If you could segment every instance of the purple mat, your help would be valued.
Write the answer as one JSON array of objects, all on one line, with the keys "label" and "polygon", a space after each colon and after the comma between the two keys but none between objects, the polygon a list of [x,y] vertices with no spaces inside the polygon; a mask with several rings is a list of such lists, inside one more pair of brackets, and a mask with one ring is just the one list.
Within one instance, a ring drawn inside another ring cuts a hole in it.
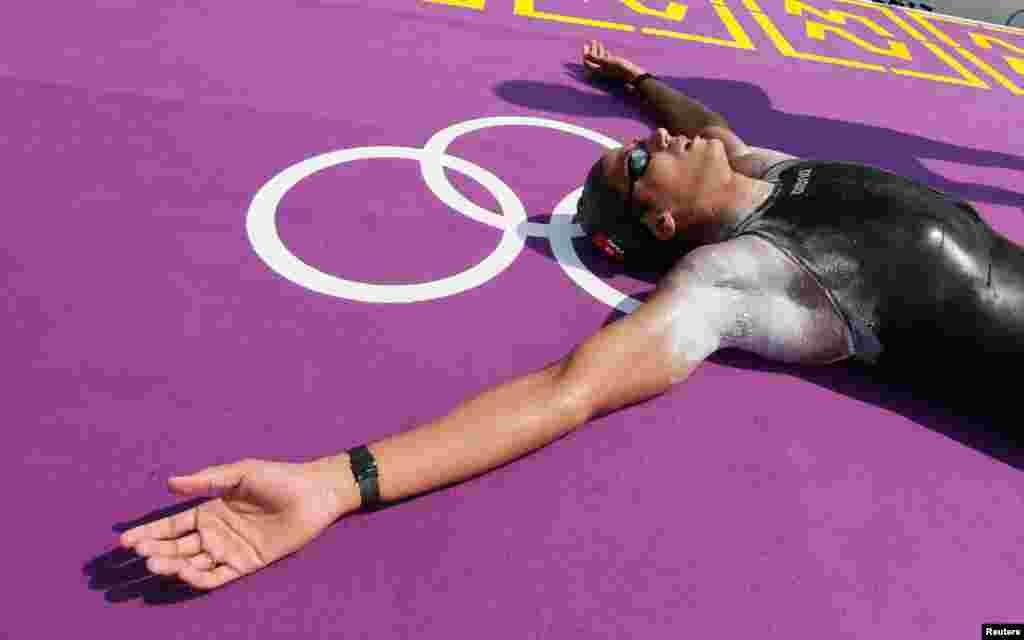
[{"label": "purple mat", "polygon": [[488,386],[531,371],[564,355],[616,313],[629,310],[652,283],[609,273],[562,217],[606,138],[625,140],[649,129],[623,102],[578,79],[581,43],[596,37],[726,116],[748,143],[802,156],[872,163],[966,198],[999,230],[1024,243],[1023,31],[942,19],[867,2],[732,0],[692,3],[530,0],[232,2],[148,5],[120,2],[22,4],[17,19],[0,22],[0,145],[8,210],[0,264],[6,306],[2,368],[8,441],[0,460],[7,505],[8,587],[0,638],[194,638],[670,638],[689,637],[970,638],[987,622],[1024,622],[1024,457],[962,415],[883,389],[851,373],[783,367],[730,353],[717,356],[669,394],[606,417],[493,473],[371,515],[348,516],[298,554],[208,595],[157,608],[89,584],[81,565],[113,546],[115,532],[177,502],[164,487],[166,477],[248,457],[301,461],[420,425]]}]

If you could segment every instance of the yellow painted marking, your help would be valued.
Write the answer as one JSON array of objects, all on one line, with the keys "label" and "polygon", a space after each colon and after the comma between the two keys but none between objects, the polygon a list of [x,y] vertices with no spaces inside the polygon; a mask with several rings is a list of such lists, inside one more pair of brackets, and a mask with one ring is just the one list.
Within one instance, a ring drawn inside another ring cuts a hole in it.
[{"label": "yellow painted marking", "polygon": [[573,16],[537,11],[534,0],[515,0],[514,9],[514,14],[544,20],[615,30],[632,32],[636,30],[635,26],[612,22],[594,20]]},{"label": "yellow painted marking", "polygon": [[684,5],[673,2],[669,2],[664,10],[657,10],[647,7],[644,3],[637,0],[622,0],[625,5],[636,12],[645,15],[649,15],[675,21],[682,21],[687,13],[688,7]]},{"label": "yellow painted marking", "polygon": [[[832,0],[881,12],[957,74],[951,75],[935,74],[798,51],[779,29],[757,0],[741,0],[744,6],[784,56],[805,60],[918,78],[981,89],[992,89],[986,82],[903,18],[892,8],[863,0]],[[1024,78],[1024,48],[999,37],[978,33],[982,30],[1024,37],[1024,29],[980,22],[904,8],[900,11],[938,40],[990,76],[1014,95],[1024,95],[1024,88],[938,28],[933,21],[952,23],[969,27],[969,36],[975,45],[989,51],[999,47],[1016,55],[1002,55],[1011,71]],[[874,54],[912,61],[911,51],[881,24],[865,16],[832,9],[819,9],[802,0],[784,0],[785,11],[793,16],[814,15],[822,21],[806,20],[806,33],[812,40],[825,41],[829,33]],[[672,30],[646,27],[640,29],[642,34],[747,50],[756,50],[756,46],[727,4],[728,0],[709,0],[732,39],[723,39]],[[537,10],[535,0],[514,0],[514,14],[542,20],[620,31],[632,32],[638,29],[633,25]],[[666,2],[663,9],[652,8],[647,0],[620,0],[634,13],[682,23],[690,7],[673,1]],[[875,44],[842,28],[850,20],[859,23],[888,42],[888,47]],[[422,2],[483,11],[488,0],[421,0]]]},{"label": "yellow painted marking", "polygon": [[[1024,95],[1024,87],[1022,87],[967,49],[957,47],[957,52],[991,76],[1014,95]],[[1010,56],[1003,57],[1013,70],[1024,78],[1024,60]],[[971,33],[971,37],[981,46],[986,48],[980,39],[986,37]],[[1008,46],[1005,42],[993,38],[990,40],[998,42],[1003,45]]]},{"label": "yellow painted marking", "polygon": [[645,34],[682,40],[699,42],[719,46],[749,50],[756,50],[754,43],[737,19],[729,7],[719,0],[712,0],[712,4],[718,16],[725,26],[732,37],[732,40],[723,39],[686,33],[670,30],[651,28],[642,28],[641,32]]},{"label": "yellow painted marking", "polygon": [[[875,5],[869,5],[861,0],[837,0],[845,3],[868,7],[880,12],[896,24],[924,47],[933,53],[938,59],[957,72],[958,76],[949,76],[937,74],[933,74],[907,69],[890,67],[894,74],[952,84],[990,90],[990,86],[979,77],[964,66],[947,52],[937,45],[929,41],[927,37],[904,20],[895,11],[888,7]],[[915,16],[905,11],[904,13],[913,17]]]},{"label": "yellow painted marking", "polygon": [[[963,57],[990,76],[1014,95],[1024,95],[1024,89],[1016,84],[999,71],[970,51],[962,46],[941,30],[931,21],[938,17],[932,16],[926,17],[917,13],[908,13],[907,15],[927,31],[946,44]],[[904,21],[899,21],[904,28],[919,34],[922,40],[926,38]],[[942,21],[955,22],[941,17]],[[986,83],[985,88],[989,88]]]},{"label": "yellow painted marking", "polygon": [[[995,43],[1018,54],[1024,54],[1024,47],[1018,47],[1007,42],[1001,39],[990,36],[985,36],[972,32],[969,35],[974,42],[984,49],[992,49],[992,43]],[[1024,58],[1017,58],[1010,56],[1003,57],[1014,71],[1024,76]]]},{"label": "yellow painted marking", "polygon": [[486,0],[422,0],[425,2],[472,9],[484,11]]},{"label": "yellow painted marking", "polygon": [[786,0],[785,5],[786,11],[792,15],[799,16],[807,13],[836,24],[845,25],[848,20],[859,22],[880,36],[890,39],[888,49],[874,45],[842,28],[810,20],[806,20],[806,32],[811,38],[824,41],[827,33],[833,33],[875,54],[895,57],[912,62],[912,57],[905,43],[893,39],[894,35],[872,19],[865,16],[834,10],[824,10],[818,9],[798,0]]},{"label": "yellow painted marking", "polygon": [[914,77],[952,84],[990,90],[990,86],[983,80],[964,66],[939,46],[929,41],[920,43],[931,51],[941,60],[960,74],[960,77],[946,76],[896,68],[891,69],[894,74]]},{"label": "yellow painted marking", "polygon": [[759,13],[763,14],[764,10],[760,6],[756,0],[743,0],[744,5],[750,12],[755,14]]},{"label": "yellow painted marking", "polygon": [[777,27],[771,17],[764,13],[755,0],[743,0],[754,18],[783,55],[799,59],[820,62],[885,73],[887,69],[881,65],[865,63],[849,59],[817,55],[797,51],[793,45],[789,42]]}]

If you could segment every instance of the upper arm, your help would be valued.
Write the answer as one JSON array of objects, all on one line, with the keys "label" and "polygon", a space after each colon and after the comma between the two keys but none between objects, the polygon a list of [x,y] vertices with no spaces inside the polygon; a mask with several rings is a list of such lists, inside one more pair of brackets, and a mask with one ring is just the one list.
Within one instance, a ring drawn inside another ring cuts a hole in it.
[{"label": "upper arm", "polygon": [[586,405],[588,414],[603,413],[658,395],[685,378],[706,358],[721,346],[722,327],[729,324],[733,307],[729,291],[707,284],[682,265],[676,267],[641,306],[628,316],[604,327],[577,347],[567,358],[562,376],[567,392]]},{"label": "upper arm", "polygon": [[699,132],[699,136],[721,140],[724,146],[731,165],[735,171],[752,178],[759,179],[773,165],[785,160],[795,159],[795,156],[782,152],[770,149],[749,146],[734,132],[729,128],[715,125],[707,127]]}]

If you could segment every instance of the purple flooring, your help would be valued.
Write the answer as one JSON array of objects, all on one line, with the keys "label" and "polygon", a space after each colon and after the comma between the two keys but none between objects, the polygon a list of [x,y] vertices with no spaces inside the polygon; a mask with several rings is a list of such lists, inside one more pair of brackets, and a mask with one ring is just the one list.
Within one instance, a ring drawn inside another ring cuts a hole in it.
[{"label": "purple flooring", "polygon": [[[370,515],[351,515],[299,553],[223,589],[160,608],[143,604],[155,581],[92,590],[81,565],[112,547],[115,531],[178,503],[163,487],[166,477],[248,457],[301,461],[387,436],[442,414],[471,394],[556,360],[610,319],[614,310],[567,276],[544,234],[555,206],[580,185],[601,146],[572,133],[531,126],[495,126],[466,133],[449,144],[450,163],[473,162],[511,190],[504,218],[529,218],[504,234],[497,214],[462,215],[431,192],[414,158],[437,131],[478,118],[529,117],[576,125],[622,141],[649,129],[634,111],[575,76],[583,40],[598,37],[723,114],[750,144],[807,156],[881,165],[972,201],[996,228],[1024,242],[1023,32],[932,20],[936,33],[898,11],[866,2],[694,1],[681,21],[660,2],[538,0],[167,3],[97,2],[24,4],[0,24],[0,148],[8,210],[0,257],[5,317],[2,369],[8,444],[0,455],[0,480],[6,489],[4,638],[472,638],[666,638],[694,637],[969,638],[986,622],[1024,621],[1024,480],[1020,453],[985,435],[973,420],[836,370],[804,370],[723,353],[665,396],[606,417],[495,472]],[[265,258],[251,240],[255,194],[288,168],[331,151],[404,146],[406,155],[323,166],[282,195],[273,216],[284,252]],[[340,278],[377,285],[344,289],[410,297],[396,286],[444,280],[486,260],[496,269],[461,291],[400,305],[344,297]],[[583,269],[619,292],[639,294],[652,283],[612,273],[578,240]],[[498,200],[459,164],[446,172],[453,186],[477,207],[498,212]],[[289,278],[270,263],[284,256],[307,271]],[[740,29],[753,48],[723,47]],[[871,20],[828,21],[828,9]]]}]

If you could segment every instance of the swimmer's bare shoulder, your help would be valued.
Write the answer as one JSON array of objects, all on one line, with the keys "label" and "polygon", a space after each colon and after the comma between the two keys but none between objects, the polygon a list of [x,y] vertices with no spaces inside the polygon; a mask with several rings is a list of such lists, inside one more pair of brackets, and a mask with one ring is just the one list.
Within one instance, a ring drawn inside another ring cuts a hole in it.
[{"label": "swimmer's bare shoulder", "polygon": [[737,172],[752,178],[759,179],[774,165],[785,160],[799,159],[797,157],[782,151],[766,148],[749,146],[729,127],[718,125],[703,128],[699,133],[701,137],[721,140],[724,146],[732,168]]},{"label": "swimmer's bare shoulder", "polygon": [[755,236],[741,236],[728,241],[703,246],[687,254],[664,278],[667,284],[681,278],[696,280],[723,293],[718,298],[726,301],[717,311],[727,310],[720,323],[720,348],[737,348],[776,361],[813,365],[828,364],[848,358],[852,353],[849,328],[834,307],[823,289],[812,276],[768,242]]}]

